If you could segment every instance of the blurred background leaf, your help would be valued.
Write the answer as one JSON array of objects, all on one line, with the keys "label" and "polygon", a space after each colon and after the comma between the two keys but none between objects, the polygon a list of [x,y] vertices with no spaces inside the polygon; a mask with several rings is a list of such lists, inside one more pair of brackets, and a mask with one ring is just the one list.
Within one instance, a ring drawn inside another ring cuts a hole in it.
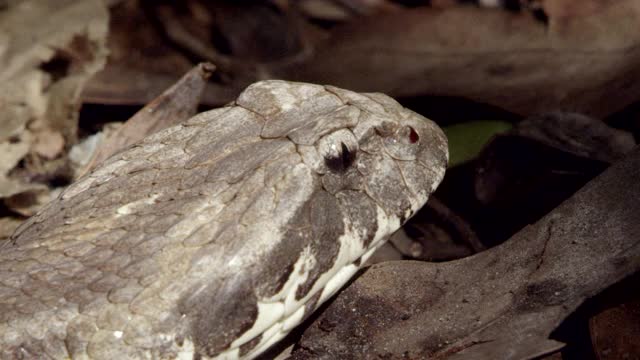
[{"label": "blurred background leaf", "polygon": [[461,164],[476,158],[483,147],[494,135],[504,132],[512,128],[511,124],[504,121],[482,120],[478,121],[467,122],[453,125],[443,128],[449,142],[450,158],[449,167],[453,167]]}]

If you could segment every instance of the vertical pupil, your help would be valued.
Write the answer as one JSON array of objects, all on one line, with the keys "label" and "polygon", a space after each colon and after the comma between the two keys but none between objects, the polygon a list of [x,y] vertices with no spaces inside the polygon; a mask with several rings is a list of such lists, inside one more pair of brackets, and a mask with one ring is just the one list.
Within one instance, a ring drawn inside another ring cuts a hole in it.
[{"label": "vertical pupil", "polygon": [[352,160],[351,158],[351,154],[347,146],[343,143],[341,143],[341,149],[342,163],[343,169],[346,169],[350,164]]},{"label": "vertical pupil", "polygon": [[343,170],[345,170],[351,166],[354,162],[356,158],[356,151],[353,151],[349,149],[345,143],[341,143],[342,151],[341,157],[342,159]]},{"label": "vertical pupil", "polygon": [[355,160],[356,156],[356,151],[351,151],[345,143],[341,142],[340,149],[340,153],[335,157],[330,157],[325,159],[326,165],[331,169],[337,172],[342,172],[348,169],[352,165]]}]

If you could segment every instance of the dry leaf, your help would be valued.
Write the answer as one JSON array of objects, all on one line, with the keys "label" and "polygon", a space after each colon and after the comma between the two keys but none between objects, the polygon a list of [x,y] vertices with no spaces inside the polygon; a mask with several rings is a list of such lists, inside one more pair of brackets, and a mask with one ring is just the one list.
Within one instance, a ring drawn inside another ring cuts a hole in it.
[{"label": "dry leaf", "polygon": [[[598,355],[598,359],[605,360],[628,359],[633,359],[632,355],[638,356],[640,353],[640,339],[638,335],[640,334],[640,299],[636,299],[606,310],[590,319],[589,326],[594,349]],[[628,283],[635,288],[626,290],[632,293],[635,291],[637,296],[637,283]]]},{"label": "dry leaf", "polygon": [[119,122],[113,122],[104,124],[101,131],[87,137],[80,142],[74,145],[69,151],[68,155],[74,174],[73,178],[78,178],[94,157],[96,153],[105,139],[111,137],[123,124]]},{"label": "dry leaf", "polygon": [[[219,69],[222,65],[230,65],[227,56],[206,56],[214,52],[212,41],[209,37],[214,31],[208,27],[211,21],[208,6],[216,7],[217,3],[202,1],[194,1],[167,3],[163,2],[147,2],[144,7],[136,0],[119,1],[111,10],[112,14],[110,23],[109,46],[111,51],[106,68],[91,79],[83,93],[83,98],[86,102],[106,104],[145,104],[151,101],[160,93],[175,83],[186,72],[195,65],[192,59],[209,60],[215,58],[220,61],[213,61]],[[244,67],[240,66],[240,70],[234,76],[243,80],[223,83],[208,83],[202,97],[202,103],[211,106],[220,106],[234,99],[244,87],[256,79],[253,70],[244,72]],[[254,46],[258,41],[244,42],[245,47]],[[200,34],[205,34],[203,38],[198,38]],[[222,15],[223,20],[230,19]],[[241,30],[247,27],[238,26]]]},{"label": "dry leaf", "polygon": [[43,130],[35,133],[36,140],[35,140],[32,151],[44,158],[49,159],[53,159],[57,157],[61,154],[64,149],[65,141],[61,133],[57,131]]},{"label": "dry leaf", "polygon": [[14,230],[21,224],[23,220],[18,218],[10,217],[2,217],[0,220],[0,243],[1,243],[9,239]]},{"label": "dry leaf", "polygon": [[[151,101],[160,93],[171,86],[194,65],[187,57],[176,49],[170,46],[141,6],[140,1],[134,0],[126,0],[115,4],[110,10],[110,19],[108,41],[109,53],[107,66],[90,80],[84,89],[82,95],[85,102],[105,104],[145,104]],[[209,90],[207,101],[215,103],[220,96]]]},{"label": "dry leaf", "polygon": [[23,191],[5,199],[4,202],[6,207],[10,209],[13,212],[21,215],[25,217],[29,217],[35,215],[42,206],[57,198],[64,188],[58,187],[51,189],[43,185],[39,185],[31,188],[27,191]]},{"label": "dry leaf", "polygon": [[527,13],[516,14],[505,11],[462,6],[444,9],[421,8],[404,12],[370,17],[334,30],[331,37],[315,49],[315,56],[300,64],[273,70],[274,77],[331,84],[360,91],[379,91],[396,97],[427,95],[456,96],[494,105],[522,115],[527,115],[557,109],[576,111],[601,117],[620,110],[640,97],[640,82],[634,80],[640,77],[640,39],[637,35],[640,24],[640,2],[634,0],[598,1],[598,10],[586,16],[566,16],[559,19],[552,10],[547,25]]},{"label": "dry leaf", "polygon": [[0,199],[8,197],[20,192],[28,190],[31,188],[29,185],[17,180],[9,178],[9,173],[29,151],[31,143],[31,133],[23,133],[22,135],[12,137],[10,141],[0,142]]},{"label": "dry leaf", "polygon": [[622,158],[634,148],[636,144],[633,135],[629,132],[613,128],[601,121],[581,114],[555,111],[530,117],[519,123],[507,134],[518,136],[530,139],[550,147],[576,156],[605,162],[610,164]]},{"label": "dry leaf", "polygon": [[139,141],[145,137],[158,131],[186,120],[195,114],[208,79],[216,68],[211,63],[201,63],[186,74],[175,84],[168,89],[138,112],[100,144],[92,159],[80,173],[84,174],[115,153]]},{"label": "dry leaf", "polygon": [[[0,199],[14,198],[10,204],[17,205],[16,196],[42,199],[46,186],[40,180],[64,166],[64,161],[47,161],[61,156],[65,145],[75,142],[80,91],[84,83],[103,65],[106,52],[104,41],[107,30],[107,13],[103,3],[97,0],[76,0],[46,1],[27,0],[8,4],[0,13],[0,105],[3,110],[0,120],[0,158]],[[12,210],[27,214],[32,212],[34,203],[19,202],[19,210],[5,201],[6,205]]]},{"label": "dry leaf", "polygon": [[[513,209],[518,208],[518,204],[532,208],[532,203],[525,200],[533,198],[540,200],[546,197],[545,193],[557,195],[562,193],[559,189],[549,190],[561,183],[557,177],[568,176],[574,180],[585,174],[588,179],[631,151],[636,145],[632,134],[609,126],[600,120],[575,113],[552,112],[530,117],[519,123],[511,130],[496,136],[484,148],[476,162],[475,191],[477,199],[484,204],[500,203],[502,208]],[[554,178],[549,182],[549,175]]]}]

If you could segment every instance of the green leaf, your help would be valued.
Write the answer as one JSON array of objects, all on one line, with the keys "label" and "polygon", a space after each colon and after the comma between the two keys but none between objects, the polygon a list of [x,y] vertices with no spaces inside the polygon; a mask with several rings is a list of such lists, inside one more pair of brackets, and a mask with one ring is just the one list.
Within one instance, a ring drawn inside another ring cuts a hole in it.
[{"label": "green leaf", "polygon": [[486,143],[495,135],[508,130],[512,128],[512,124],[504,121],[498,121],[484,120],[482,121],[475,121],[462,123],[444,127],[443,130],[447,137],[449,142],[450,160],[449,167],[453,167],[474,159],[479,153]]}]

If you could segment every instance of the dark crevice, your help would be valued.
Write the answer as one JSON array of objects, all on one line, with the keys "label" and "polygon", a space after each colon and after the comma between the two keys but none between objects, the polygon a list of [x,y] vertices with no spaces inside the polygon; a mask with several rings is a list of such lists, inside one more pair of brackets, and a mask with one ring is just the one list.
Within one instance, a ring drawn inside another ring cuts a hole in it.
[{"label": "dark crevice", "polygon": [[58,52],[55,56],[48,61],[41,64],[40,67],[41,70],[51,75],[51,82],[53,83],[61,79],[66,77],[69,73],[70,68],[72,63],[70,59]]},{"label": "dark crevice", "polygon": [[400,104],[438,123],[438,125],[443,126],[464,122],[471,120],[500,120],[514,123],[521,120],[521,116],[498,107],[459,97],[439,96],[422,96],[418,97],[407,97],[397,99]]}]

